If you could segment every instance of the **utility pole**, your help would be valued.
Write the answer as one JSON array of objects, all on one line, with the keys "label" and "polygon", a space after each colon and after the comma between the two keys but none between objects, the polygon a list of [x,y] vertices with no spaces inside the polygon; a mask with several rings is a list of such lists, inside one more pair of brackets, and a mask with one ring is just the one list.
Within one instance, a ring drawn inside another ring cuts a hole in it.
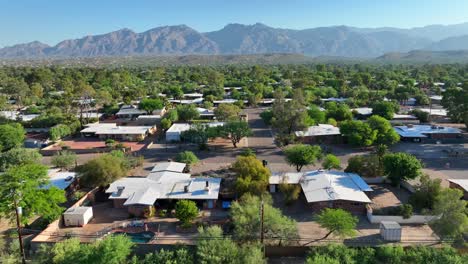
[{"label": "utility pole", "polygon": [[22,237],[21,231],[20,210],[17,204],[16,197],[14,200],[15,212],[16,214],[17,230],[19,240],[21,259],[22,257],[22,263],[25,264],[26,264],[25,254],[24,249]]},{"label": "utility pole", "polygon": [[261,201],[260,216],[261,227],[260,228],[260,236],[261,244],[263,244],[264,240],[264,202],[262,197]]}]

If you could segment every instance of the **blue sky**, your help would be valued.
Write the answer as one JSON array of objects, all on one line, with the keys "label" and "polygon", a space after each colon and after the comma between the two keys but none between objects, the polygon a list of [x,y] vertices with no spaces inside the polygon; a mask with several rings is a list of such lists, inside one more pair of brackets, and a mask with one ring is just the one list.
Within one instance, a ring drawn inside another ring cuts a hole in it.
[{"label": "blue sky", "polygon": [[190,1],[174,0],[166,1],[152,0],[19,0],[0,0],[0,47],[37,40],[52,45],[64,39],[76,38],[92,34],[99,34],[123,28],[130,28],[138,33],[157,26],[185,24],[201,32],[216,30],[229,23],[253,24],[259,22],[275,27],[301,29],[321,26],[344,25],[363,27],[376,27],[387,26],[407,28],[432,24],[452,24],[468,22],[468,0],[451,0],[447,1],[435,0],[328,0],[217,0],[194,0]]}]

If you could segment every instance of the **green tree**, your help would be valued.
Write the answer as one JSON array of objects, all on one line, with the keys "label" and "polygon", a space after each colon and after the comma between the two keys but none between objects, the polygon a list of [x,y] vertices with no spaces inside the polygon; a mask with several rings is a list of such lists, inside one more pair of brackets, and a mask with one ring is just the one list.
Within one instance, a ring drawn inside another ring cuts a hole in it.
[{"label": "green tree", "polygon": [[326,117],[335,119],[336,121],[340,121],[351,120],[353,116],[351,111],[349,107],[345,104],[341,103],[338,104],[334,102],[330,102],[325,105],[326,113]]},{"label": "green tree", "polygon": [[202,124],[198,123],[196,124],[191,126],[189,130],[182,132],[181,137],[183,140],[189,142],[198,144],[200,150],[203,150],[208,148],[207,144],[209,139],[215,138],[219,136],[220,132],[218,127],[210,127],[205,124]]},{"label": "green tree", "polygon": [[18,166],[27,164],[40,163],[42,159],[42,156],[37,149],[15,148],[13,148],[5,152],[0,153],[0,171],[5,171],[14,166]]},{"label": "green tree", "polygon": [[377,131],[372,129],[368,124],[361,121],[353,120],[343,121],[340,125],[340,130],[341,134],[345,137],[350,144],[357,146],[365,147],[370,146],[373,144],[377,137]]},{"label": "green tree", "polygon": [[399,135],[393,128],[389,121],[384,118],[379,116],[373,115],[368,119],[368,123],[371,129],[378,132],[377,133],[376,138],[373,144],[381,145],[385,145],[387,146],[392,145],[396,143],[400,140],[400,136]]},{"label": "green tree", "polygon": [[185,248],[181,248],[174,250],[168,250],[162,249],[154,253],[150,253],[146,254],[142,260],[137,260],[136,264],[190,264],[194,263],[193,255],[190,251]]},{"label": "green tree", "polygon": [[70,151],[65,150],[57,152],[53,157],[52,156],[51,162],[53,165],[61,169],[65,169],[66,170],[71,168],[76,163],[77,159],[77,155]]},{"label": "green tree", "polygon": [[242,194],[248,192],[254,194],[259,194],[265,192],[268,185],[269,179],[271,174],[268,168],[264,167],[262,163],[254,156],[238,156],[236,160],[232,165],[232,169],[237,175],[235,186],[237,191]]},{"label": "green tree", "polygon": [[285,149],[284,150],[286,162],[291,165],[296,167],[297,172],[300,172],[303,166],[312,165],[321,157],[321,149],[319,146],[315,146],[300,144],[296,145],[290,146]]},{"label": "green tree", "polygon": [[464,233],[468,231],[468,215],[467,202],[461,199],[463,196],[463,191],[456,189],[451,189],[447,188],[442,190],[436,198],[435,196],[434,211],[435,215],[440,215],[439,219],[434,220],[431,224],[435,231],[443,238],[459,238]]},{"label": "green tree", "polygon": [[191,104],[183,104],[185,105],[180,105],[176,107],[177,111],[179,120],[186,122],[199,118],[200,115],[195,105]]},{"label": "green tree", "polygon": [[39,164],[28,164],[12,167],[3,174],[1,178],[0,191],[0,214],[4,217],[11,220],[15,219],[15,202],[18,206],[23,208],[22,221],[25,225],[34,216],[38,215],[49,221],[54,219],[60,215],[63,209],[58,205],[66,201],[63,191],[55,187],[45,188],[40,188],[49,184],[47,174],[47,167]]},{"label": "green tree", "polygon": [[221,127],[220,132],[221,130],[221,135],[225,138],[230,139],[235,149],[236,147],[237,149],[237,144],[239,143],[242,138],[250,136],[253,134],[247,122],[243,121],[229,121]]},{"label": "green tree", "polygon": [[383,166],[381,166],[379,159],[377,155],[358,155],[356,156],[352,156],[348,161],[348,165],[345,170],[345,172],[355,173],[363,177],[370,177],[368,178],[384,176]]},{"label": "green tree", "polygon": [[178,153],[175,159],[178,162],[187,163],[185,164],[191,165],[195,164],[199,162],[199,160],[195,154],[191,151],[185,151]]},{"label": "green tree", "polygon": [[225,121],[234,119],[238,119],[241,110],[238,106],[231,104],[220,104],[214,111],[215,116],[217,120],[221,121]]},{"label": "green tree", "polygon": [[162,109],[164,107],[164,103],[159,99],[144,99],[140,101],[139,105],[139,109],[146,111],[148,115],[150,115],[154,112],[153,111]]},{"label": "green tree", "polygon": [[459,88],[450,88],[446,90],[443,94],[442,103],[441,101],[442,106],[447,109],[448,115],[454,122],[463,122],[468,129],[468,82],[464,82],[463,87]]},{"label": "green tree", "polygon": [[372,114],[380,116],[388,120],[394,119],[393,118],[394,114],[399,111],[399,109],[398,105],[392,102],[388,101],[382,101],[375,103],[372,108]]},{"label": "green tree", "polygon": [[310,105],[307,111],[308,114],[314,125],[326,123],[326,115],[325,111],[322,111],[318,106],[314,105]]},{"label": "green tree", "polygon": [[289,135],[296,131],[300,131],[307,127],[307,122],[308,115],[305,106],[294,100],[288,101],[285,100],[284,95],[280,94],[277,94],[275,101],[272,107],[272,112],[273,116],[271,120],[271,124],[273,128],[282,134]]},{"label": "green tree", "polygon": [[271,125],[271,124],[273,117],[273,112],[270,110],[266,110],[261,113],[260,112],[260,116],[263,121],[266,125]]},{"label": "green tree", "polygon": [[322,165],[323,168],[328,170],[335,169],[341,169],[341,162],[339,158],[332,154],[327,154],[324,158]]},{"label": "green tree", "polygon": [[193,220],[198,216],[198,209],[195,202],[194,201],[186,200],[179,200],[176,204],[175,208],[176,212],[176,218],[180,220],[181,221],[183,226],[185,226],[190,225]]},{"label": "green tree", "polygon": [[170,128],[172,124],[172,123],[168,118],[165,118],[161,119],[161,121],[160,126],[162,130],[166,130]]},{"label": "green tree", "polygon": [[388,154],[383,157],[384,172],[393,184],[398,187],[401,181],[410,179],[414,179],[420,176],[422,166],[420,161],[414,156],[410,154],[404,153],[395,153],[391,154]]},{"label": "green tree", "polygon": [[196,253],[197,257],[199,263],[210,264],[236,263],[239,251],[238,246],[231,240],[227,238],[223,238],[223,232],[221,228],[217,226],[213,226],[206,228],[200,227],[199,230]]},{"label": "green tree", "polygon": [[419,210],[424,209],[428,209],[432,210],[435,203],[436,198],[440,193],[442,189],[441,184],[441,179],[432,179],[426,174],[422,174],[419,180],[420,183],[415,187],[415,191],[410,197],[409,201],[412,206]]},{"label": "green tree", "polygon": [[118,236],[112,235],[91,244],[80,243],[79,239],[73,238],[55,244],[50,251],[52,252],[52,258],[46,263],[63,264],[67,264],[72,263],[76,264],[99,263],[119,264],[126,263],[132,251],[131,251],[133,244],[127,236],[119,235]]},{"label": "green tree", "polygon": [[26,131],[24,129],[21,124],[17,123],[8,123],[10,124],[6,124],[0,125],[0,151],[7,151],[13,148],[19,147],[22,145],[25,138]]},{"label": "green tree", "polygon": [[55,141],[56,140],[57,140],[72,134],[72,131],[69,126],[68,126],[64,124],[60,124],[53,126],[49,131],[50,139]]},{"label": "green tree", "polygon": [[284,196],[284,200],[286,205],[290,205],[299,198],[300,192],[301,194],[301,189],[300,185],[296,184],[288,184],[288,183],[284,181],[280,183],[278,187],[280,191]]},{"label": "green tree", "polygon": [[124,158],[115,155],[109,154],[105,154],[93,159],[82,165],[77,167],[77,171],[80,177],[80,183],[86,186],[96,187],[94,186],[104,187],[118,179],[126,176],[128,168]]},{"label": "green tree", "polygon": [[356,226],[358,222],[358,218],[354,216],[350,213],[342,209],[337,209],[325,208],[319,213],[317,217],[317,221],[321,227],[327,229],[328,233],[322,238],[325,239],[333,233],[341,237],[354,236],[356,232]]},{"label": "green tree", "polygon": [[415,109],[409,112],[409,113],[413,115],[422,123],[428,123],[429,121],[429,113],[427,112],[422,111],[418,109]]},{"label": "green tree", "polygon": [[[261,227],[260,210],[262,201],[258,196],[254,196],[246,193],[240,200],[233,203],[231,207],[231,214],[234,227],[234,233],[237,238],[244,241],[260,240]],[[267,196],[263,196],[264,218],[264,236],[267,244],[272,244],[276,241],[280,245],[284,242],[290,242],[298,237],[297,223],[294,220],[282,214],[281,210],[273,207],[271,197]]]}]

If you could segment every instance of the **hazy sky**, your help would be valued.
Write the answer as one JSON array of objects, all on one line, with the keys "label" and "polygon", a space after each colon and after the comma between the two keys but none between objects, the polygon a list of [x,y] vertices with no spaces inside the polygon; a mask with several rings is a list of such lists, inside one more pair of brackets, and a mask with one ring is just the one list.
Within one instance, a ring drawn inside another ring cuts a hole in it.
[{"label": "hazy sky", "polygon": [[189,1],[175,0],[164,1],[154,0],[0,0],[0,47],[37,40],[52,45],[64,39],[76,38],[92,34],[99,34],[123,28],[130,28],[138,33],[157,26],[184,24],[203,32],[220,29],[227,23],[253,24],[259,22],[275,27],[299,29],[322,26],[343,25],[362,27],[376,27],[387,26],[408,28],[433,24],[452,24],[468,22],[468,0],[290,0],[193,0]]}]

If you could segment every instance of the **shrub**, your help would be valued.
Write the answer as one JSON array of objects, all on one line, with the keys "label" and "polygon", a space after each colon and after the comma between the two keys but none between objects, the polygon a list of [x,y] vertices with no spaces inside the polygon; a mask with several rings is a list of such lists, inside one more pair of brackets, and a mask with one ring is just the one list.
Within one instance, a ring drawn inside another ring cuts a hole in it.
[{"label": "shrub", "polygon": [[75,202],[81,199],[86,193],[82,191],[77,191],[73,193],[71,198],[73,199],[71,200]]},{"label": "shrub", "polygon": [[241,151],[240,156],[245,156],[243,157],[251,156],[256,157],[256,154],[254,150],[250,148],[245,148],[247,149],[244,149]]},{"label": "shrub", "polygon": [[69,135],[71,135],[72,131],[69,126],[62,124],[58,124],[50,129],[49,131],[49,135],[52,141],[53,140],[57,140]]},{"label": "shrub", "polygon": [[116,142],[114,139],[107,139],[106,138],[105,145],[110,148],[114,147],[114,146]]},{"label": "shrub", "polygon": [[193,152],[189,151],[184,151],[179,153],[178,153],[175,159],[178,162],[186,163],[187,165],[191,165],[195,164],[199,162],[199,160],[195,154]]},{"label": "shrub", "polygon": [[181,221],[183,226],[185,227],[189,226],[194,219],[198,216],[198,209],[195,202],[194,201],[186,200],[179,200],[176,204],[175,208],[176,212],[175,217]]}]

